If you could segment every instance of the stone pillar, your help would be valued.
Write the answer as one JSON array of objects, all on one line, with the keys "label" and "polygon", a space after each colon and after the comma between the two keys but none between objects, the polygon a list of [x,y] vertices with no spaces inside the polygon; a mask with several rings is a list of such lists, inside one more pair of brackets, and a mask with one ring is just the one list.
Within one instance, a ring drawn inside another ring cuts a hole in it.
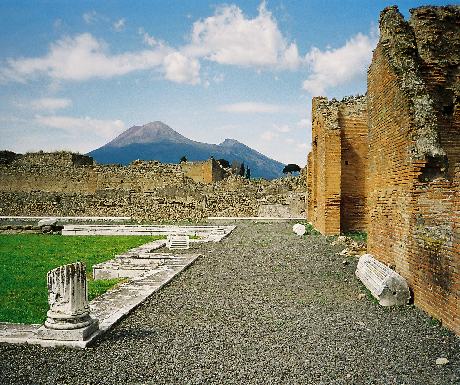
[{"label": "stone pillar", "polygon": [[51,309],[46,313],[48,317],[43,327],[38,330],[38,336],[43,339],[70,340],[85,340],[98,329],[98,320],[90,318],[90,310],[87,297],[87,287],[86,268],[84,262],[78,262],[71,264],[61,266],[48,272],[47,277],[49,296],[48,301]]}]

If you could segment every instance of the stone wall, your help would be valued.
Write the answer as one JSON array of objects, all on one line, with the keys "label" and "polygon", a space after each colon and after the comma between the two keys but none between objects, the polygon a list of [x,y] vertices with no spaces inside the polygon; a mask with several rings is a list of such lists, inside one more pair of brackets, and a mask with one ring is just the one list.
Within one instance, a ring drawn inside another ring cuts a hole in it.
[{"label": "stone wall", "polygon": [[226,173],[219,163],[211,157],[208,161],[201,162],[197,161],[189,162],[190,161],[180,163],[182,169],[187,177],[192,178],[196,182],[207,183],[211,183],[222,180],[226,177]]},{"label": "stone wall", "polygon": [[313,98],[312,105],[312,151],[308,159],[308,219],[323,235],[333,235],[343,233],[366,231],[365,201],[366,197],[365,188],[367,153],[367,104],[366,97],[348,98],[341,101],[333,100],[329,102],[327,98]]},{"label": "stone wall", "polygon": [[380,15],[380,41],[376,49],[368,74],[369,124],[368,185],[369,228],[368,235],[368,251],[381,261],[395,267],[396,271],[404,277],[413,291],[415,303],[443,322],[448,327],[460,334],[459,282],[460,260],[459,248],[458,205],[459,184],[457,163],[460,159],[459,147],[460,143],[459,109],[460,93],[459,63],[460,7],[423,7],[413,10],[410,21],[406,22],[395,7],[387,7]]},{"label": "stone wall", "polygon": [[[129,216],[138,221],[199,221],[211,216],[257,216],[261,204],[280,204],[289,206],[289,212],[296,217],[306,217],[305,197],[306,193],[305,178],[300,176],[296,178],[288,177],[272,181],[252,181],[233,175],[214,183],[196,182],[187,176],[181,165],[139,161],[132,162],[129,166],[92,164],[92,159],[75,162],[70,153],[60,153],[54,154],[39,153],[35,154],[18,155],[6,162],[0,162],[0,216]],[[217,162],[212,160],[198,163],[210,166],[208,171],[215,172]],[[218,180],[220,174],[212,176]]]},{"label": "stone wall", "polygon": [[[134,161],[128,167],[119,165],[103,165],[93,164],[92,158],[70,153],[33,153],[24,155],[17,155],[13,161],[8,164],[0,164],[0,191],[43,191],[73,193],[93,193],[100,190],[109,189],[120,189],[133,190],[138,192],[153,190],[159,187],[174,186],[182,186],[186,177],[180,165],[174,164],[165,164],[155,161]],[[80,162],[73,162],[71,158],[80,159]]]}]

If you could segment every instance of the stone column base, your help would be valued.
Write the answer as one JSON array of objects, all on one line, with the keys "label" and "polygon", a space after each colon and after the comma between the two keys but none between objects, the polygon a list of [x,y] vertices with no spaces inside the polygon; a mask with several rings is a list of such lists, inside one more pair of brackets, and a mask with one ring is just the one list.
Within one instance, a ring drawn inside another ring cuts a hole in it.
[{"label": "stone column base", "polygon": [[74,341],[84,341],[88,339],[99,329],[99,321],[96,319],[92,319],[92,322],[87,326],[81,328],[68,330],[64,329],[51,329],[45,326],[41,326],[37,332],[37,338],[48,340]]}]

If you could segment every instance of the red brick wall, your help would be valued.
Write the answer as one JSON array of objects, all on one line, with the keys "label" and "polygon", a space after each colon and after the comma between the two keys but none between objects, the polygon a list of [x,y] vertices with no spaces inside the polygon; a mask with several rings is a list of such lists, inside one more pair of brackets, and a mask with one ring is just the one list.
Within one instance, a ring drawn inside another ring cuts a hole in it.
[{"label": "red brick wall", "polygon": [[[442,89],[448,85],[459,81],[458,77],[449,83],[435,67],[441,66],[442,58],[452,45],[437,46],[438,62],[432,59],[430,66],[420,60],[418,45],[428,33],[415,19],[411,23],[418,26],[418,39],[413,30],[393,6],[382,11],[380,21],[381,35],[368,73],[369,143],[367,178],[369,227],[368,236],[368,251],[381,261],[394,266],[396,271],[406,279],[413,293],[415,303],[443,322],[448,327],[460,335],[459,306],[459,266],[460,262],[459,245],[459,175],[455,178],[455,164],[459,159],[459,128],[456,105],[451,116],[443,116],[441,96],[451,91]],[[444,34],[457,40],[457,32],[452,35],[447,34],[448,26],[444,23]],[[442,9],[436,8],[435,14],[443,14]],[[458,14],[453,24],[458,26]],[[431,12],[431,23],[435,23]]]},{"label": "red brick wall", "polygon": [[458,202],[455,204],[456,194],[455,189],[458,196],[458,183],[456,186],[444,179],[432,182],[428,184],[420,183],[414,186],[412,211],[413,211],[410,231],[411,239],[405,259],[407,264],[407,270],[402,271],[414,293],[415,304],[423,308],[436,318],[442,320],[444,325],[460,333],[459,284],[459,276],[460,260],[458,252],[459,229],[454,227],[453,214],[458,208]]},{"label": "red brick wall", "polygon": [[449,165],[448,172],[449,179],[453,179],[455,171],[455,164],[460,158],[460,110],[460,8],[446,7],[420,7],[412,10],[409,23],[414,32],[419,56],[421,60],[420,69],[421,74],[435,107],[439,130],[441,144],[447,155]]},{"label": "red brick wall", "polygon": [[340,233],[359,232],[367,232],[366,201],[366,192],[365,187],[368,145],[367,122],[367,97],[359,97],[340,102],[339,109],[338,122],[341,129],[341,196],[340,219]]},{"label": "red brick wall", "polygon": [[341,138],[340,129],[338,125],[338,108],[329,104],[327,98],[314,98],[312,104],[312,133],[313,141],[311,158],[313,158],[312,171],[312,177],[311,181],[312,189],[312,196],[310,200],[309,206],[313,207],[313,212],[309,212],[308,217],[317,230],[326,235],[334,235],[340,233],[340,211],[341,155]]},{"label": "red brick wall", "polygon": [[313,98],[312,109],[312,150],[308,158],[308,219],[323,235],[335,235],[345,232],[361,232],[366,231],[365,199],[365,168],[367,161],[367,105],[365,97],[344,99],[341,103],[335,100],[328,102],[327,98]]},{"label": "red brick wall", "polygon": [[443,320],[444,324],[449,328],[456,331],[456,333],[460,335],[460,257],[460,164],[456,163],[456,173],[454,181],[454,191],[452,209],[452,246],[449,255],[450,274],[452,278],[452,289],[453,294],[451,298],[452,304],[446,308],[446,314]]}]

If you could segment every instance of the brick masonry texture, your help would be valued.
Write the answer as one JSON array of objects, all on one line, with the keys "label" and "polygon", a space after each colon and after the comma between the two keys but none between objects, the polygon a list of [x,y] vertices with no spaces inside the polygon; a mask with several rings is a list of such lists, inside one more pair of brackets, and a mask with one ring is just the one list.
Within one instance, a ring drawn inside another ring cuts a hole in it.
[{"label": "brick masonry texture", "polygon": [[410,20],[406,22],[395,5],[382,11],[380,17],[380,39],[368,72],[367,97],[353,114],[345,116],[351,100],[329,102],[324,98],[314,98],[312,117],[312,151],[308,157],[307,187],[308,191],[308,219],[326,236],[354,230],[368,230],[368,251],[381,261],[391,266],[405,278],[413,292],[414,302],[460,335],[460,92],[460,6],[412,8]]},{"label": "brick masonry texture", "polygon": [[409,22],[405,21],[395,6],[382,11],[380,21],[380,41],[376,49],[368,74],[369,123],[368,182],[368,206],[369,212],[368,251],[381,261],[394,266],[396,271],[404,277],[413,291],[414,302],[442,321],[444,325],[460,334],[459,278],[460,264],[458,225],[458,205],[459,181],[456,169],[460,156],[460,80],[459,75],[460,7],[422,7],[412,10]]},{"label": "brick masonry texture", "polygon": [[233,216],[238,217],[257,216],[260,206],[284,205],[292,217],[306,217],[305,207],[306,185],[305,169],[297,178],[288,177],[270,181],[251,181],[227,172],[213,159],[205,162],[190,162],[179,164],[164,164],[157,162],[134,161],[129,166],[93,164],[91,157],[68,153],[33,153],[24,155],[2,152],[0,156],[0,216],[130,216],[136,221],[201,221],[210,216]]},{"label": "brick masonry texture", "polygon": [[340,102],[335,100],[329,102],[327,98],[318,97],[313,99],[312,106],[312,152],[308,160],[308,218],[319,231],[325,235],[366,231],[366,198],[365,187],[367,155],[367,101],[365,96],[353,98],[347,98]]}]

